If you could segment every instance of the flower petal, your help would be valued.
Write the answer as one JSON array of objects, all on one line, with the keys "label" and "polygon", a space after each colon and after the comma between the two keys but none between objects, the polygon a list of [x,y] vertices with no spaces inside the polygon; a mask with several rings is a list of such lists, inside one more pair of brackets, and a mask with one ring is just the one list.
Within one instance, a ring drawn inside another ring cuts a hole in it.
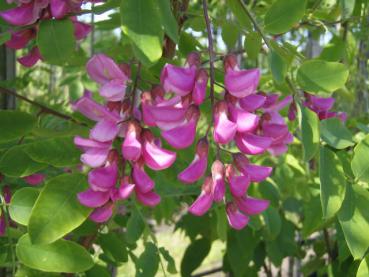
[{"label": "flower petal", "polygon": [[181,182],[186,183],[193,183],[200,179],[205,173],[207,168],[207,156],[201,158],[196,154],[194,159],[189,166],[180,173],[178,174],[178,178]]},{"label": "flower petal", "polygon": [[249,132],[254,131],[257,127],[259,123],[259,118],[256,114],[250,113],[239,108],[233,107],[235,106],[230,106],[230,119],[237,124],[237,131],[240,132]]},{"label": "flower petal", "polygon": [[197,105],[200,105],[204,100],[206,96],[207,85],[208,81],[208,74],[206,70],[201,68],[197,74],[197,75],[194,88],[192,92],[192,98],[193,102]]},{"label": "flower petal", "polygon": [[22,31],[12,32],[11,35],[11,39],[9,40],[5,43],[7,47],[14,49],[21,49],[27,46],[28,42],[35,37],[35,31],[31,28],[32,29],[20,30]]},{"label": "flower petal", "polygon": [[166,64],[163,69],[161,73],[160,80],[166,92],[173,92],[180,96],[184,96],[191,92],[194,86],[196,71],[196,67],[188,67],[186,68],[182,67],[178,67],[171,64]]},{"label": "flower petal", "polygon": [[226,88],[229,93],[237,98],[241,98],[255,93],[260,77],[260,69],[240,70],[236,70],[229,68],[226,72],[224,82]]},{"label": "flower petal", "polygon": [[90,137],[98,141],[105,142],[114,140],[117,135],[118,135],[119,131],[119,127],[116,121],[115,121],[108,119],[102,119],[102,120],[98,122],[90,132]]},{"label": "flower petal", "polygon": [[118,167],[116,163],[115,162],[111,164],[104,167],[98,168],[91,170],[88,174],[88,184],[89,182],[91,188],[96,191],[107,191],[114,187],[117,181],[118,175]]},{"label": "flower petal", "polygon": [[68,2],[64,0],[50,0],[50,8],[52,16],[56,18],[56,19],[60,19],[62,18],[68,13],[69,9]]},{"label": "flower petal", "polygon": [[133,167],[132,175],[134,183],[136,184],[138,190],[142,193],[146,193],[150,191],[154,188],[155,184],[154,182],[144,170],[145,169],[141,168],[138,164],[135,164]]},{"label": "flower petal", "polygon": [[101,86],[100,91],[100,95],[106,99],[108,101],[121,101],[124,97],[126,89],[126,82],[123,80],[118,79],[114,79],[110,81],[109,81]]},{"label": "flower petal", "polygon": [[114,60],[107,56],[103,54],[96,54],[89,60],[86,66],[87,71],[89,75],[92,79],[100,84],[103,84],[109,81],[115,79],[126,80],[129,78],[125,74],[114,61]]},{"label": "flower petal", "polygon": [[240,99],[239,98],[239,103],[242,109],[243,109],[249,112],[253,112],[263,106],[266,100],[266,97],[262,95],[256,94],[252,94]]},{"label": "flower petal", "polygon": [[236,198],[236,203],[239,209],[243,212],[249,215],[254,215],[259,214],[268,208],[269,204],[269,202],[270,201],[261,199],[253,198],[249,196],[245,196],[241,198]]},{"label": "flower petal", "polygon": [[12,25],[21,26],[33,24],[38,19],[39,15],[38,10],[34,10],[35,3],[31,2],[29,3],[23,4],[18,7],[4,11],[0,12],[0,16],[7,22]]},{"label": "flower petal", "polygon": [[249,176],[251,181],[254,182],[260,182],[264,180],[268,177],[269,177],[272,172],[272,167],[268,167],[251,164],[248,164],[243,168],[243,172],[244,174]]},{"label": "flower petal", "polygon": [[112,215],[113,211],[113,203],[109,202],[108,203],[101,207],[97,208],[90,214],[89,218],[93,221],[98,223],[102,223],[107,221],[108,220],[109,220]]},{"label": "flower petal", "polygon": [[193,142],[195,138],[196,132],[196,130],[197,120],[192,119],[183,125],[169,130],[163,131],[161,133],[162,137],[173,147],[177,149],[181,149],[189,147]]},{"label": "flower petal", "polygon": [[154,170],[162,170],[167,168],[171,166],[174,162],[176,158],[176,153],[162,148],[158,146],[152,141],[145,140],[143,144],[143,158],[147,166]]},{"label": "flower petal", "polygon": [[230,176],[229,181],[230,190],[233,196],[238,197],[239,197],[243,196],[246,192],[250,184],[250,179],[248,175],[242,175],[236,176],[238,175],[232,175],[234,176]]},{"label": "flower petal", "polygon": [[250,155],[257,155],[262,153],[271,145],[272,141],[272,139],[268,137],[264,137],[255,135],[250,133],[246,133],[242,134],[238,133],[235,137],[235,141],[238,148],[244,153]]},{"label": "flower petal", "polygon": [[136,197],[138,201],[142,204],[146,206],[153,207],[159,204],[161,200],[160,196],[153,191],[148,191],[150,192],[143,193],[138,190],[136,190]]},{"label": "flower petal", "polygon": [[22,178],[27,182],[27,183],[33,186],[39,185],[40,184],[44,181],[45,177],[45,175],[44,174],[36,173],[37,174],[33,174]]},{"label": "flower petal", "polygon": [[237,230],[241,230],[242,229],[247,225],[249,221],[249,217],[246,215],[240,212],[238,208],[236,207],[234,203],[228,203],[226,207],[227,218],[229,223],[231,227]]},{"label": "flower petal", "polygon": [[87,189],[86,191],[81,192],[77,194],[77,197],[80,203],[85,206],[92,208],[96,208],[102,206],[109,200],[110,192],[108,191],[103,192],[101,191],[95,191],[91,189]]},{"label": "flower petal", "polygon": [[28,54],[17,59],[17,61],[21,64],[26,67],[31,67],[35,65],[38,61],[42,59],[40,52],[38,47],[33,47],[29,53]]},{"label": "flower petal", "polygon": [[213,198],[211,194],[203,191],[199,196],[192,204],[189,208],[188,211],[194,215],[199,216],[201,216],[205,214],[211,207],[213,202]]}]

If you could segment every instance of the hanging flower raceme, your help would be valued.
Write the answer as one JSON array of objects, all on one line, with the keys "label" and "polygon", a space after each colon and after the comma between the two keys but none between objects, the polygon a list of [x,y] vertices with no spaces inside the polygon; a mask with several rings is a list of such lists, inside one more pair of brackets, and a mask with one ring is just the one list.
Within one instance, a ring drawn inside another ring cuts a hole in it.
[{"label": "hanging flower raceme", "polygon": [[[143,100],[141,110],[129,100],[136,91],[126,92],[130,82],[130,67],[125,64],[118,65],[109,56],[98,54],[91,58],[87,64],[87,71],[90,77],[100,85],[99,93],[106,100],[106,104],[100,104],[93,100],[92,93],[88,92],[73,104],[73,108],[97,123],[91,130],[88,138],[75,137],[74,143],[84,152],[81,156],[81,161],[91,169],[88,174],[89,189],[78,194],[79,201],[84,205],[95,209],[90,215],[90,219],[96,222],[105,222],[112,216],[116,201],[127,199],[134,192],[137,200],[144,205],[152,207],[157,205],[160,201],[160,196],[154,192],[155,183],[146,171],[146,166],[153,170],[162,170],[171,166],[176,158],[176,153],[162,148],[160,139],[155,137],[151,131],[141,124],[141,116],[145,117],[145,105]],[[121,152],[114,148],[118,141]],[[189,122],[192,118],[192,114],[185,117]],[[130,168],[128,175],[125,168],[128,164]],[[147,93],[142,93],[141,99],[144,99]]]},{"label": "hanging flower raceme", "polygon": [[[17,7],[0,12],[0,16],[8,23],[15,26],[25,26],[32,25],[27,29],[11,32],[11,38],[5,43],[7,47],[18,50],[19,49],[27,48],[28,45],[32,45],[32,41],[36,38],[39,27],[38,23],[40,20],[53,19],[61,19],[73,13],[78,13],[81,9],[81,5],[86,1],[78,0],[19,0],[15,1],[7,1],[16,3]],[[82,40],[91,32],[91,25],[78,21],[76,16],[71,16],[70,19],[74,27],[74,35],[77,40]],[[31,67],[37,63],[42,57],[37,46],[33,46],[26,56],[18,58],[18,62],[27,67]]]},{"label": "hanging flower raceme", "polygon": [[[240,152],[232,155],[233,163],[224,165],[219,158],[212,163],[210,176],[205,177],[200,195],[190,207],[189,211],[195,215],[200,216],[206,213],[211,207],[214,202],[224,202],[229,224],[236,229],[243,229],[249,221],[249,216],[261,213],[268,207],[269,201],[251,197],[246,193],[251,182],[263,182],[271,173],[273,168],[252,164],[245,155],[260,155],[267,151],[274,155],[279,155],[287,151],[287,144],[292,143],[293,137],[288,130],[285,120],[278,112],[293,100],[290,96],[278,102],[279,95],[275,94],[258,93],[256,89],[258,85],[260,74],[258,69],[241,70],[237,64],[235,56],[228,56],[224,58],[225,76],[225,88],[224,99],[216,102],[213,108],[213,139],[216,144],[221,145],[236,144]],[[205,175],[208,161],[208,143],[207,138],[201,138],[197,144],[195,158],[189,166],[178,175],[178,179],[185,183],[193,183],[199,180]],[[226,192],[229,187],[229,193]]]},{"label": "hanging flower raceme", "polygon": [[[343,122],[345,122],[347,118],[347,114],[344,112],[334,112],[330,110],[334,107],[335,99],[332,97],[322,97],[313,95],[305,92],[304,97],[303,105],[311,110],[317,114],[320,120],[323,120],[334,117],[338,118]],[[294,101],[290,106],[288,116],[291,121],[295,120],[297,111],[296,104]]]}]

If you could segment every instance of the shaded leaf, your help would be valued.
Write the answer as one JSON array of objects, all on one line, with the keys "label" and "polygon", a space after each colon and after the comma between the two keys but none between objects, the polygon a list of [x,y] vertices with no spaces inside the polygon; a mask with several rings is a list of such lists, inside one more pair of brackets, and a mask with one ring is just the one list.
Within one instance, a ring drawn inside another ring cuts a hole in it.
[{"label": "shaded leaf", "polygon": [[25,233],[19,240],[16,247],[16,253],[19,260],[26,266],[43,271],[73,273],[86,271],[94,265],[93,261],[89,253],[81,246],[74,242],[65,240],[59,240],[53,243],[44,245],[35,245],[31,243],[29,235]]},{"label": "shaded leaf", "polygon": [[12,220],[18,223],[23,225],[27,225],[33,207],[39,194],[39,190],[35,188],[26,187],[16,191],[12,197],[9,208],[9,213]]},{"label": "shaded leaf", "polygon": [[23,136],[30,132],[36,124],[36,118],[33,116],[27,113],[19,111],[10,111],[2,110],[0,113],[0,131],[1,129],[0,141],[1,143],[14,140]]}]

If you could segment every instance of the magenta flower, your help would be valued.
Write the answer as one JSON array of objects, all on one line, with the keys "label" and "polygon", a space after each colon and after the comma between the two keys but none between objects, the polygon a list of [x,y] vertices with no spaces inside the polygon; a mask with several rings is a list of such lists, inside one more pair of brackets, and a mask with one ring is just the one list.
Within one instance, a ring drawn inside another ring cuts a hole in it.
[{"label": "magenta flower", "polygon": [[117,181],[118,177],[118,168],[117,164],[114,160],[113,162],[108,162],[104,167],[96,168],[90,171],[88,175],[88,181],[90,185],[91,188],[95,191],[100,191],[104,192],[109,191],[114,187]]},{"label": "magenta flower", "polygon": [[240,210],[248,215],[254,215],[262,213],[263,211],[267,209],[269,205],[269,201],[268,200],[260,199],[253,198],[249,196],[242,196],[244,197],[236,198],[235,201],[237,205]]},{"label": "magenta flower", "polygon": [[146,206],[153,207],[159,204],[161,200],[160,196],[156,193],[153,191],[149,191],[145,193],[143,193],[138,189],[136,189],[136,197],[138,201],[142,204]]},{"label": "magenta flower", "polygon": [[237,130],[237,124],[228,119],[228,109],[227,105],[225,101],[221,101],[216,104],[214,113],[214,138],[215,142],[222,144],[226,144],[233,140]]},{"label": "magenta flower", "polygon": [[191,105],[188,109],[185,116],[185,121],[180,125],[171,129],[167,130],[161,132],[162,137],[173,147],[177,149],[181,149],[189,147],[193,142],[195,138],[197,122],[198,122],[200,114],[199,110],[197,106]]},{"label": "magenta flower", "polygon": [[0,237],[5,235],[6,233],[6,221],[4,212],[1,209],[0,212]]},{"label": "magenta flower", "polygon": [[231,202],[228,202],[226,206],[226,212],[228,221],[230,226],[235,229],[238,230],[242,229],[247,225],[249,221],[249,217],[241,212],[235,204]]},{"label": "magenta flower", "polygon": [[141,156],[142,148],[140,136],[141,132],[141,129],[137,122],[133,121],[129,121],[128,124],[126,133],[123,144],[122,145],[122,154],[125,159],[131,161],[137,161]]},{"label": "magenta flower", "polygon": [[193,214],[197,216],[201,216],[205,214],[211,207],[213,202],[213,196],[212,191],[213,183],[212,178],[208,176],[209,177],[206,177],[204,182],[202,186],[202,190],[200,195],[199,196],[195,201],[189,208],[188,211]]},{"label": "magenta flower", "polygon": [[11,39],[9,40],[5,43],[7,47],[14,49],[21,49],[26,47],[29,41],[35,38],[36,33],[34,29],[31,28],[31,29],[22,30],[13,32],[11,34]]},{"label": "magenta flower", "polygon": [[252,94],[256,93],[256,89],[259,82],[260,77],[260,73],[259,69],[240,70],[237,64],[236,57],[233,55],[228,55],[225,59],[224,63],[225,71],[224,83],[227,90],[233,96],[238,98],[242,98]]},{"label": "magenta flower", "polygon": [[44,174],[36,173],[37,174],[33,174],[22,178],[27,182],[27,183],[33,186],[36,186],[40,184],[44,181],[45,177],[45,175]]},{"label": "magenta flower", "polygon": [[194,87],[192,93],[192,98],[193,100],[196,105],[200,105],[204,100],[206,96],[207,85],[208,81],[208,74],[206,70],[204,69],[199,69],[197,73]]},{"label": "magenta flower", "polygon": [[31,67],[36,64],[39,60],[42,60],[41,53],[40,55],[39,48],[35,46],[31,50],[28,54],[17,59],[17,61],[21,64],[26,67]]},{"label": "magenta flower", "polygon": [[155,142],[155,138],[152,133],[148,130],[144,130],[142,134],[143,146],[143,157],[145,164],[149,167],[154,170],[162,170],[167,168],[171,166],[174,162],[176,158],[176,153],[162,148]]},{"label": "magenta flower", "polygon": [[112,144],[111,142],[101,142],[91,139],[85,139],[78,136],[74,138],[74,141],[75,145],[85,152],[85,153],[81,155],[81,161],[89,166],[94,168],[102,166],[106,161],[108,157]]},{"label": "magenta flower", "polygon": [[223,163],[218,160],[215,160],[212,165],[211,171],[212,175],[212,189],[213,199],[216,203],[222,201],[225,195],[225,180],[224,182],[225,176],[225,168],[223,164]]},{"label": "magenta flower", "polygon": [[209,148],[208,143],[206,138],[202,138],[197,143],[195,156],[191,164],[178,175],[178,179],[184,183],[193,183],[200,179],[205,173],[206,171],[208,159],[208,150]]},{"label": "magenta flower", "polygon": [[142,161],[138,163],[137,163],[133,166],[132,173],[132,177],[134,182],[136,186],[136,192],[137,190],[142,193],[146,193],[150,191],[154,188],[155,184],[154,182],[146,172],[145,173],[144,167]]},{"label": "magenta flower", "polygon": [[[193,90],[195,83],[196,74],[199,57],[197,53],[191,53],[187,59],[187,63],[185,67],[178,67],[171,64],[166,64],[161,72],[160,81],[164,88],[165,92],[171,92],[176,94],[180,96],[184,96],[188,94]],[[206,77],[202,74],[201,78]]]},{"label": "magenta flower", "polygon": [[115,62],[109,57],[103,54],[96,54],[89,60],[86,66],[89,76],[95,81],[101,85],[100,91],[100,95],[104,97],[108,101],[120,101],[124,98],[126,87],[126,83],[129,78]]}]

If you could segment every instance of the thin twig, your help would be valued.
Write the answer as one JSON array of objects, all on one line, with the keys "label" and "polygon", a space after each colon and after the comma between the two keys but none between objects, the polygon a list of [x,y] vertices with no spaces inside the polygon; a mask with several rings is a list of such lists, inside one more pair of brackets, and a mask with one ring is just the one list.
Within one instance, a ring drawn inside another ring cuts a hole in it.
[{"label": "thin twig", "polygon": [[[209,64],[210,68],[210,91],[211,107],[212,121],[211,125],[215,124],[214,123],[214,112],[215,92],[214,88],[215,80],[215,69],[214,64],[215,60],[214,49],[213,41],[211,24],[210,19],[208,13],[208,9],[207,0],[203,0],[203,9],[206,26],[207,30],[208,44]],[[218,160],[220,156],[219,150],[219,146],[220,145],[216,144],[217,148],[216,154]],[[206,137],[208,134],[210,129],[209,127],[206,133]]]},{"label": "thin twig", "polygon": [[253,23],[255,29],[261,36],[265,43],[269,49],[273,49],[272,48],[270,44],[268,39],[258,24],[252,13],[250,12],[248,8],[242,0],[238,0],[242,7],[252,23]]},{"label": "thin twig", "polygon": [[1,87],[0,88],[0,93],[2,93],[12,95],[28,103],[41,109],[42,112],[50,114],[63,119],[68,120],[80,125],[86,126],[87,125],[76,120],[72,117],[68,115],[62,113],[52,109],[44,105],[19,94],[8,89]]},{"label": "thin twig", "polygon": [[131,94],[131,115],[133,115],[134,108],[136,99],[136,94],[138,83],[138,81],[140,77],[141,67],[141,63],[138,63],[137,70],[134,82],[132,87]]}]

